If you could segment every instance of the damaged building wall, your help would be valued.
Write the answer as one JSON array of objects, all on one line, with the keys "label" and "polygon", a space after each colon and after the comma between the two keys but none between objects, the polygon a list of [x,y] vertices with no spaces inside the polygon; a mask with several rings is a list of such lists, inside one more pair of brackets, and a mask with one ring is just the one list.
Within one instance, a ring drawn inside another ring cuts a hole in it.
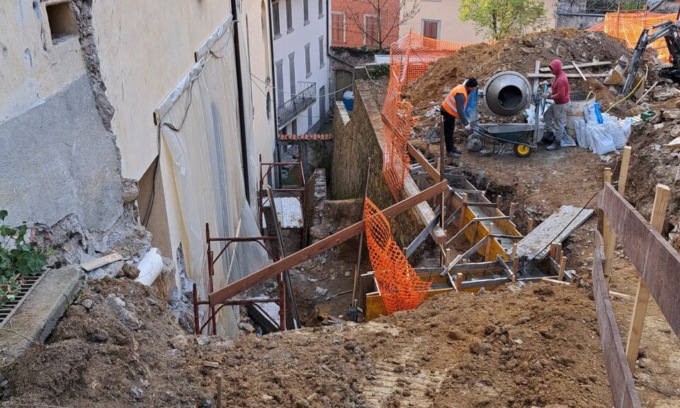
[{"label": "damaged building wall", "polygon": [[83,228],[101,231],[110,228],[123,213],[120,162],[113,135],[108,131],[96,109],[79,42],[77,25],[69,3],[22,1],[0,8],[0,26],[4,28],[0,43],[0,150],[3,156],[0,168],[0,204],[11,213],[7,222],[14,225],[22,221],[52,225],[71,214],[76,215]]},{"label": "damaged building wall", "polygon": [[[367,164],[370,156],[371,167],[368,191],[368,196],[379,208],[383,209],[395,203],[383,175],[383,154],[385,146],[383,127],[380,110],[371,94],[370,86],[363,80],[355,81],[353,114],[350,119],[341,103],[336,103],[333,127],[334,141],[330,180],[330,197],[334,200],[339,200],[363,197],[366,177]],[[405,211],[391,222],[394,239],[402,247],[408,245],[419,232],[423,228],[411,211]]]},{"label": "damaged building wall", "polygon": [[[93,2],[76,1],[84,21],[89,11],[96,44],[95,49],[107,96],[116,112],[111,123],[121,151],[123,175],[140,181],[139,216],[154,236],[152,243],[160,249],[163,255],[186,264],[178,266],[177,271],[185,270],[187,277],[197,282],[201,298],[206,300],[208,291],[205,232],[205,224],[209,223],[213,236],[259,236],[256,221],[257,207],[256,192],[259,173],[259,156],[265,161],[272,161],[275,133],[273,100],[268,106],[266,85],[253,86],[251,75],[265,80],[271,76],[267,6],[264,2],[239,6],[238,24],[233,22],[229,2],[179,2],[170,6],[163,0],[142,2],[135,10],[121,2],[107,1]],[[216,289],[257,269],[267,258],[264,253],[250,251],[247,243],[231,246],[217,266]],[[220,329],[223,334],[234,333],[236,313],[225,307]],[[236,64],[240,64],[243,85],[239,94]],[[240,108],[242,108],[245,135],[241,134]],[[238,47],[240,54],[236,53],[235,30],[239,30]],[[183,286],[178,272],[174,284]]]}]

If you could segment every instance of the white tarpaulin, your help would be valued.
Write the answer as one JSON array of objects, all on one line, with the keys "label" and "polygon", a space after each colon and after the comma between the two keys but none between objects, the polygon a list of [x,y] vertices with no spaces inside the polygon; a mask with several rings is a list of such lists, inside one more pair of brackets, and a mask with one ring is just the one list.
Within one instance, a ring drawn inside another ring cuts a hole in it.
[{"label": "white tarpaulin", "polygon": [[[245,196],[239,123],[239,112],[232,22],[230,17],[206,43],[209,48],[201,47],[198,62],[158,108],[156,116],[160,118],[162,139],[170,153],[173,165],[173,180],[176,188],[183,229],[182,242],[186,259],[188,276],[198,282],[200,299],[207,299],[208,283],[207,247],[204,227],[209,224],[212,237],[260,236],[256,221]],[[269,262],[266,252],[256,243],[232,243],[215,266],[214,289],[218,289],[259,269]],[[220,317],[221,334],[233,334],[236,329],[236,321],[232,308],[224,308],[230,311]],[[224,244],[212,243],[212,249],[216,255]]]}]

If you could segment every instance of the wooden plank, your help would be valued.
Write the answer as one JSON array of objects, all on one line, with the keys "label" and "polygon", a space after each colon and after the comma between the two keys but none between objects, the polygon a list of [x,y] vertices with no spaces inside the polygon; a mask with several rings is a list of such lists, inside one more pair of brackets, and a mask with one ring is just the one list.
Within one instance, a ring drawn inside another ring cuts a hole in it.
[{"label": "wooden plank", "polygon": [[439,181],[440,177],[439,173],[427,160],[418,149],[416,149],[410,142],[406,144],[409,153],[422,167],[430,176],[435,181]]},{"label": "wooden plank", "polygon": [[501,269],[497,261],[490,261],[488,262],[482,262],[472,263],[458,264],[454,266],[451,270],[451,274],[456,274],[459,272],[470,272],[495,271]]},{"label": "wooden plank", "polygon": [[597,230],[595,234],[596,247],[594,253],[592,273],[593,289],[601,344],[603,351],[608,378],[614,404],[618,408],[638,408],[642,406],[636,390],[634,380],[626,359],[619,331],[609,298],[603,270],[603,239]]},{"label": "wooden plank", "polygon": [[[561,70],[574,69],[576,64],[579,69],[580,68],[594,67],[611,65],[613,63],[610,61],[602,61],[602,62],[580,63],[573,63],[572,61],[572,65],[564,65]],[[550,72],[550,68],[548,67],[542,67],[541,69],[540,67],[540,72]]]},{"label": "wooden plank", "polygon": [[680,272],[680,255],[667,240],[648,223],[610,184],[604,187],[602,202],[602,209],[618,236],[630,261],[635,265],[649,291],[676,335],[680,337]]},{"label": "wooden plank", "polygon": [[[635,305],[634,304],[633,315],[629,329],[626,350],[626,354],[630,369],[634,370],[641,341],[643,327],[650,294],[649,290],[642,280],[640,280],[638,286]],[[666,185],[657,184],[656,191],[650,223],[655,230],[660,232],[662,230],[668,205],[670,194],[670,190]]]},{"label": "wooden plank", "polygon": [[587,79],[584,75],[582,71],[581,71],[579,67],[576,63],[572,61],[573,66],[577,71],[582,78],[583,80],[587,80]]},{"label": "wooden plank", "polygon": [[88,272],[93,270],[123,259],[119,253],[115,252],[108,255],[86,262],[80,265],[82,269]]},{"label": "wooden plank", "polygon": [[[414,213],[421,221],[423,226],[427,226],[433,218],[436,218],[432,209],[427,202],[420,202],[411,209]],[[422,192],[410,177],[405,177],[402,193],[402,197],[407,198],[416,196]],[[443,244],[447,238],[446,233],[440,226],[436,226],[430,230],[430,234],[434,240],[436,244]],[[441,192],[448,191],[448,185],[447,187]],[[442,182],[446,184],[443,180]]]},{"label": "wooden plank", "polygon": [[[583,209],[572,206],[562,206],[557,213],[552,214],[551,216],[530,232],[518,243],[518,256],[520,259],[537,260],[543,260],[548,253],[549,244],[552,242],[562,242],[577,228],[587,220],[595,212],[591,209]],[[561,231],[558,237],[555,235]]]},{"label": "wooden plank", "polygon": [[430,222],[408,246],[405,251],[405,255],[407,259],[413,255],[417,249],[427,237],[432,229],[436,226],[439,220],[438,217],[440,214],[440,206],[434,212],[435,216]]},{"label": "wooden plank", "polygon": [[[362,220],[295,253],[269,265],[220,289],[209,294],[209,301],[211,306],[215,306],[263,281],[273,277],[285,270],[289,269],[308,259],[342,243],[361,233],[365,227],[365,221]],[[385,217],[392,218],[404,211],[409,209],[425,200],[429,199],[448,189],[446,181],[436,184],[421,192],[397,203],[382,211]]]},{"label": "wooden plank", "polygon": [[[608,285],[611,278],[611,274],[613,261],[614,252],[616,244],[616,234],[613,229],[612,229],[606,216],[602,219],[603,225],[603,229],[602,229],[604,241],[605,260],[603,272]],[[605,185],[611,185],[612,177],[612,173],[611,168],[605,166],[604,173],[604,181]]]},{"label": "wooden plank", "polygon": [[[365,321],[367,322],[384,315],[388,315],[388,314],[381,296],[378,292],[367,294],[366,299]],[[450,292],[455,289],[453,287],[449,288],[445,288],[430,290],[424,296],[424,301],[434,296]]]},{"label": "wooden plank", "polygon": [[621,195],[625,195],[625,189],[629,167],[632,149],[630,146],[625,146],[623,150],[620,173],[618,183],[618,191]]},{"label": "wooden plank", "polygon": [[[555,76],[551,74],[540,74],[528,73],[526,76],[531,79],[551,79]],[[601,74],[583,74],[587,78],[604,78],[610,76],[606,72]],[[567,78],[571,78],[582,79],[581,75],[577,74],[565,74]]]}]

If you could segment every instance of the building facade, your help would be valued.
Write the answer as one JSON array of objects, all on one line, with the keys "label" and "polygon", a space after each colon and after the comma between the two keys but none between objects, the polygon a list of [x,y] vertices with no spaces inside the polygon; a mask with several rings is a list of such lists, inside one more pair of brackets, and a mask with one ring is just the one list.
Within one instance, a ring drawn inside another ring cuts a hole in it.
[{"label": "building facade", "polygon": [[[81,233],[106,233],[124,216],[123,179],[139,182],[139,193],[134,204],[139,210],[139,221],[154,235],[151,244],[176,263],[178,269],[197,282],[201,298],[207,298],[208,289],[206,258],[205,225],[209,225],[215,236],[257,236],[257,194],[260,159],[272,161],[276,134],[269,7],[269,2],[150,0],[134,4],[111,0],[22,0],[0,4],[0,26],[4,27],[0,47],[0,150],[4,153],[0,174],[0,204],[10,212],[9,224],[24,221],[51,226],[70,216],[75,216]],[[265,253],[244,245],[226,253],[215,278],[215,288],[251,273],[268,260]],[[235,333],[236,313],[227,307],[220,317],[222,333]],[[111,250],[103,239],[95,249],[101,254]]]},{"label": "building facade", "polygon": [[[411,31],[430,38],[465,44],[472,43],[485,42],[491,39],[475,32],[475,26],[470,22],[463,22],[458,17],[461,0],[421,0],[419,11],[414,17],[401,26],[400,32],[400,36],[405,36]],[[546,28],[555,28],[555,13],[558,0],[545,0],[546,18]]]},{"label": "building facade", "polygon": [[335,47],[360,48],[387,48],[399,38],[400,22],[400,0],[336,0],[332,2],[331,26],[330,24],[331,45]]},{"label": "building facade", "polygon": [[325,120],[331,106],[332,96],[331,84],[329,76],[328,45],[328,3],[324,0],[277,0],[271,2],[272,27],[274,55],[274,82],[276,86],[275,95],[279,134],[298,134],[315,132]]}]

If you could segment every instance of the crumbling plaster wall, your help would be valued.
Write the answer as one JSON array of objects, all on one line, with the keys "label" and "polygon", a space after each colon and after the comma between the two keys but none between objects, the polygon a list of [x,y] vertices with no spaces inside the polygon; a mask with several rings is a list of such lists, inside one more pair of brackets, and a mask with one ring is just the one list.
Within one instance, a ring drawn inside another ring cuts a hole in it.
[{"label": "crumbling plaster wall", "polygon": [[[346,123],[347,115],[341,103],[336,103],[333,127],[334,143],[331,171],[330,196],[332,200],[339,200],[363,197],[369,156],[371,163],[368,196],[379,208],[383,209],[395,203],[383,175],[383,155],[385,143],[380,109],[371,95],[371,91],[365,80],[355,81],[353,113],[350,120]],[[423,227],[411,211],[405,211],[391,222],[394,239],[401,246],[407,246]]]},{"label": "crumbling plaster wall", "polygon": [[3,32],[0,42],[0,149],[3,157],[0,166],[0,205],[10,212],[8,223],[16,224],[22,221],[53,225],[70,214],[75,214],[85,230],[108,230],[123,213],[120,162],[113,135],[109,132],[97,111],[77,34],[53,41],[44,2],[22,0],[0,8],[0,26]]},{"label": "crumbling plaster wall", "polygon": [[0,6],[0,77],[0,124],[18,116],[43,103],[85,74],[85,67],[77,36],[66,37],[57,43],[53,44],[45,9],[45,3],[31,0],[5,1]]}]

